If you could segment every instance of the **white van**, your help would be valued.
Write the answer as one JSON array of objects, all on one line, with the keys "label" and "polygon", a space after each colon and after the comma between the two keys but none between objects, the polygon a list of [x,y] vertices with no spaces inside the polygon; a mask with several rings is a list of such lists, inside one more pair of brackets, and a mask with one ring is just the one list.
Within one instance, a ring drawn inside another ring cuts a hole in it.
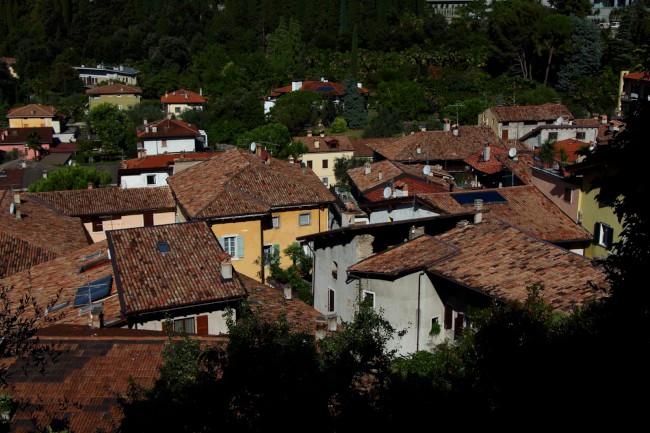
[{"label": "white van", "polygon": [[610,24],[610,28],[615,29],[619,28],[620,26],[620,22],[618,21],[612,21]]}]

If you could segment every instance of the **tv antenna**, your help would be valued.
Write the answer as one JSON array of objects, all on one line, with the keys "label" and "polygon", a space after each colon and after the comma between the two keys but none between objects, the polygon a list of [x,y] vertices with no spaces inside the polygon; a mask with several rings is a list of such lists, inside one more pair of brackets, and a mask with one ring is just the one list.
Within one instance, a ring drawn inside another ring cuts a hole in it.
[{"label": "tv antenna", "polygon": [[455,107],[456,109],[456,124],[458,127],[459,123],[459,107],[465,107],[463,106],[465,105],[458,102],[449,106],[453,108]]}]

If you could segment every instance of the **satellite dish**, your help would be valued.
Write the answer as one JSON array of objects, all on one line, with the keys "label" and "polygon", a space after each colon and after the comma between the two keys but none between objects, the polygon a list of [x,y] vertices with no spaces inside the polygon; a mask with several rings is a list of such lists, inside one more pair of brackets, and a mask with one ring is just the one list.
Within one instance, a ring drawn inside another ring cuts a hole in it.
[{"label": "satellite dish", "polygon": [[387,199],[391,197],[392,193],[392,191],[390,187],[386,187],[383,192],[383,197]]},{"label": "satellite dish", "polygon": [[516,148],[512,147],[514,148],[510,148],[508,154],[510,158],[514,158],[516,156],[517,152]]},{"label": "satellite dish", "polygon": [[563,118],[562,116],[558,117],[556,120],[556,124],[560,125],[562,124],[564,119]]},{"label": "satellite dish", "polygon": [[9,209],[9,213],[12,214],[14,213],[15,208],[14,203],[11,203]]},{"label": "satellite dish", "polygon": [[423,168],[423,174],[427,175],[427,176],[431,174],[431,169],[430,165],[425,165]]},{"label": "satellite dish", "polygon": [[251,152],[255,152],[257,146],[255,142],[253,142],[250,144],[250,148]]}]

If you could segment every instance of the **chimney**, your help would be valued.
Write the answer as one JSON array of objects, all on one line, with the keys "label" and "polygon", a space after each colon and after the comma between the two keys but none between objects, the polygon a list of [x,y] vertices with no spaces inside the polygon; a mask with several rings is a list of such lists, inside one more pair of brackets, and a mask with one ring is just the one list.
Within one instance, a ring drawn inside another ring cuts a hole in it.
[{"label": "chimney", "polygon": [[337,315],[335,314],[329,314],[327,317],[328,330],[333,332],[337,330]]},{"label": "chimney", "polygon": [[309,130],[307,132],[307,137],[311,137],[312,136],[312,132],[313,131]]},{"label": "chimney", "polygon": [[378,174],[378,180],[380,180],[381,181],[383,177],[383,175],[381,171],[379,171]]},{"label": "chimney", "polygon": [[290,285],[288,285],[284,287],[284,296],[286,300],[291,300],[292,298],[292,289]]},{"label": "chimney", "polygon": [[368,162],[367,161],[364,165],[364,174],[367,175],[371,173],[371,164]]},{"label": "chimney", "polygon": [[485,144],[484,149],[483,155],[483,159],[485,162],[489,161],[490,157],[490,144],[489,142]]},{"label": "chimney", "polygon": [[203,96],[202,90],[202,86],[199,90],[199,92],[200,96]]},{"label": "chimney", "polygon": [[416,148],[416,152],[417,154],[421,154],[421,145],[419,144],[417,144]]},{"label": "chimney", "polygon": [[459,134],[458,126],[456,125],[455,124],[452,128],[452,133],[454,136],[458,136]]},{"label": "chimney", "polygon": [[20,205],[21,203],[21,197],[19,192],[15,192],[13,196],[13,203],[16,205]]},{"label": "chimney", "polygon": [[477,212],[474,216],[474,224],[478,224],[482,222],[482,216],[483,200],[481,199],[475,199],[474,201],[474,205],[475,209]]},{"label": "chimney", "polygon": [[145,117],[143,120],[143,125],[145,125],[149,122],[148,121]]},{"label": "chimney", "polygon": [[230,255],[224,252],[220,257],[221,267],[221,271],[222,279],[228,281],[233,278],[233,269],[231,257]]},{"label": "chimney", "polygon": [[602,116],[601,114],[600,121],[601,119],[601,124],[606,124],[608,122],[608,118],[607,114],[603,114]]},{"label": "chimney", "polygon": [[321,138],[325,137],[325,133],[322,129],[319,134]]},{"label": "chimney", "polygon": [[411,240],[415,238],[424,234],[424,226],[418,226],[420,227],[412,226],[409,230],[409,234],[408,239]]},{"label": "chimney", "polygon": [[320,316],[316,318],[316,328],[315,335],[316,339],[320,340],[324,338],[326,336],[327,328],[327,321],[325,317],[324,316]]},{"label": "chimney", "polygon": [[42,170],[42,176],[45,180],[48,176],[47,170]]},{"label": "chimney", "polygon": [[313,143],[315,148],[318,149],[320,148],[320,142],[317,138]]},{"label": "chimney", "polygon": [[93,189],[93,185],[94,186],[92,182],[88,182],[87,185],[87,189]]},{"label": "chimney", "polygon": [[157,133],[157,126],[153,126],[151,129],[151,132],[156,133]]},{"label": "chimney", "polygon": [[375,239],[373,235],[366,234],[356,236],[357,247],[356,250],[356,262],[358,262],[369,257],[373,255],[374,251],[373,250],[372,244]]},{"label": "chimney", "polygon": [[89,323],[90,327],[96,329],[104,327],[104,317],[103,310],[102,306],[92,307],[89,319],[90,319]]},{"label": "chimney", "polygon": [[361,82],[357,82],[357,86],[360,90],[362,88],[362,84]]},{"label": "chimney", "polygon": [[15,217],[16,219],[20,219],[22,218],[22,214],[20,209],[18,208],[16,208],[14,212],[15,212]]},{"label": "chimney", "polygon": [[294,162],[294,157],[290,155],[288,159],[288,162],[291,164],[295,163]]},{"label": "chimney", "polygon": [[450,119],[445,118],[444,120],[443,118],[444,130],[446,132],[450,131],[451,124],[450,123]]}]

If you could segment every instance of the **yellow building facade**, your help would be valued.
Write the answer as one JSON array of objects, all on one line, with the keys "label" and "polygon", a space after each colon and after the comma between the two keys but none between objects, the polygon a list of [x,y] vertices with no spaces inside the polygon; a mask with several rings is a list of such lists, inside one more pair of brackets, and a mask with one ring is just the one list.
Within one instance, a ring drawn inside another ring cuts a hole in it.
[{"label": "yellow building facade", "polygon": [[89,110],[91,110],[97,106],[104,103],[108,103],[116,106],[120,110],[126,110],[134,106],[140,102],[140,96],[132,94],[116,94],[114,95],[91,95],[89,99]]}]

